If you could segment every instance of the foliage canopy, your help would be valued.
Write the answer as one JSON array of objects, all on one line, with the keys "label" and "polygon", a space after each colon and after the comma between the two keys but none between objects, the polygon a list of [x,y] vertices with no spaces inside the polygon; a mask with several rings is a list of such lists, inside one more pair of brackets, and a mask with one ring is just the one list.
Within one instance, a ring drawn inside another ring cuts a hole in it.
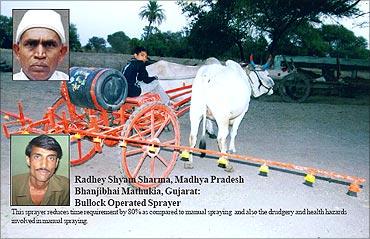
[{"label": "foliage canopy", "polygon": [[[108,35],[106,40],[102,37],[92,36],[83,48],[81,45],[76,24],[70,23],[70,51],[112,52],[130,54],[132,49],[136,46],[141,45],[146,47],[151,55],[185,58],[198,58],[203,59],[213,56],[222,59],[230,59],[246,61],[250,53],[254,53],[256,62],[262,62],[270,53],[275,54],[342,57],[369,59],[368,43],[364,38],[355,36],[353,32],[340,25],[326,25],[322,23],[323,16],[336,17],[355,17],[362,14],[357,7],[360,0],[324,0],[318,1],[302,0],[220,0],[178,1],[178,4],[190,22],[186,28],[179,32],[162,32],[154,25],[160,25],[166,18],[164,11],[157,1],[151,0],[139,10],[139,18],[148,20],[149,25],[144,28],[141,39],[131,38],[122,31],[118,31]],[[12,48],[12,17],[0,16],[0,47],[5,48]],[[106,42],[110,44],[111,48],[107,48]]]}]

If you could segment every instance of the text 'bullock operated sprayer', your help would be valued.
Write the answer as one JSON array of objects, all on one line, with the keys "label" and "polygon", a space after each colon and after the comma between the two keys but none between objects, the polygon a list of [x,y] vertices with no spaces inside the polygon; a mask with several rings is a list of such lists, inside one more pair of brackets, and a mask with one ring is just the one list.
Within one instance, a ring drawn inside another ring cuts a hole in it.
[{"label": "text 'bullock operated sprayer'", "polygon": [[[161,103],[159,95],[150,93],[137,97],[127,97],[127,83],[122,73],[114,69],[74,67],[70,68],[70,79],[61,83],[60,89],[61,97],[48,107],[41,120],[34,120],[26,116],[24,110],[22,102],[18,102],[18,113],[14,113],[0,110],[6,121],[2,124],[3,132],[7,138],[14,134],[70,134],[70,149],[71,157],[70,162],[72,166],[80,165],[86,162],[98,153],[102,153],[103,148],[119,146],[122,154],[121,166],[126,176],[134,187],[149,188],[155,187],[166,181],[174,167],[176,162],[180,155],[185,156],[184,152],[201,153],[251,162],[260,166],[259,171],[260,175],[267,176],[269,172],[269,167],[280,168],[296,171],[305,172],[305,184],[312,185],[315,181],[315,176],[344,180],[349,184],[349,194],[356,195],[365,179],[308,167],[233,154],[221,153],[216,151],[180,146],[180,130],[178,118],[188,111],[191,98],[191,85],[182,85],[166,91],[172,101],[170,107]],[[149,180],[143,181],[137,179],[144,176]]]}]

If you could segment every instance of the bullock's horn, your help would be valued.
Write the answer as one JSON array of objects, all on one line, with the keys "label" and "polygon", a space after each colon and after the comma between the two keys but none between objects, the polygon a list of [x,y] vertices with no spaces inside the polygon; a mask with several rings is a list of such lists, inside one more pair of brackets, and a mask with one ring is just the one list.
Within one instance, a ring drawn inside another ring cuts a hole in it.
[{"label": "bullock's horn", "polygon": [[268,59],[266,63],[262,66],[262,69],[265,70],[269,68],[270,66],[270,64],[272,60],[272,55],[270,54]]},{"label": "bullock's horn", "polygon": [[253,67],[254,69],[256,67],[256,63],[255,65],[253,58],[253,54],[251,54],[250,57],[250,63]]}]

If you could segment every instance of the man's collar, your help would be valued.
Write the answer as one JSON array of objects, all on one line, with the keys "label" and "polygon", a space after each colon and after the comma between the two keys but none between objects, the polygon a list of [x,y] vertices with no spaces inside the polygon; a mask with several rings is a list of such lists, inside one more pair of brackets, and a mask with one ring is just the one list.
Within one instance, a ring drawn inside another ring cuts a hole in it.
[{"label": "man's collar", "polygon": [[24,73],[22,67],[20,71],[21,75],[21,79],[26,78],[27,80],[31,80],[32,79],[28,78],[28,76]]}]

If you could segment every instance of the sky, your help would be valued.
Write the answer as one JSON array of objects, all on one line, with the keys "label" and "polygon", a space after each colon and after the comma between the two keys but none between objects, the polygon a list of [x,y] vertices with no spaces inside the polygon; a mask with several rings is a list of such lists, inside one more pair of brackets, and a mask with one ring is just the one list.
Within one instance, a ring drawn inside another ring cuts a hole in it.
[{"label": "sky", "polygon": [[[85,45],[92,36],[102,37],[107,39],[107,35],[114,33],[118,31],[123,31],[129,38],[140,38],[143,32],[143,28],[148,25],[148,21],[140,19],[138,15],[141,7],[146,5],[148,1],[1,1],[1,14],[10,17],[12,13],[12,9],[39,8],[62,9],[70,9],[70,22],[76,24],[81,44]],[[159,3],[165,11],[166,20],[158,27],[162,32],[169,31],[174,32],[181,31],[187,24],[185,16],[181,14],[181,10],[175,1],[160,1]]]},{"label": "sky", "polygon": [[[66,9],[70,9],[70,21],[77,26],[79,37],[81,44],[85,45],[92,36],[102,37],[106,40],[108,35],[118,31],[123,31],[129,38],[140,38],[143,32],[143,28],[148,25],[147,20],[140,19],[138,15],[141,7],[145,6],[148,1],[9,1],[5,0],[1,2],[1,14],[7,16],[11,16],[13,9],[37,8]],[[166,19],[159,27],[162,32],[167,31],[175,32],[180,31],[188,24],[186,17],[181,14],[181,10],[175,1],[158,1],[165,13]],[[356,19],[335,19],[337,18],[325,19],[329,23],[334,23],[339,22],[347,28],[354,32],[356,36],[362,36],[367,40],[369,49],[369,14],[365,14],[362,18]],[[360,2],[359,8],[365,12],[369,12],[369,0]],[[359,22],[367,21],[367,27],[361,28],[357,26]]]}]

